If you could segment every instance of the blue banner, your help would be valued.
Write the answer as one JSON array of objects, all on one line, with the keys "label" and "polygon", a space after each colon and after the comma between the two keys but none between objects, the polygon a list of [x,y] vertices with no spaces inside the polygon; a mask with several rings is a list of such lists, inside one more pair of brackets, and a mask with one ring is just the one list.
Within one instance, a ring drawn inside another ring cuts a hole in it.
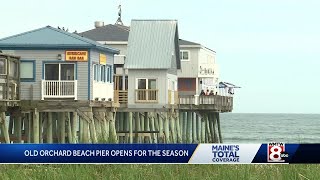
[{"label": "blue banner", "polygon": [[188,163],[189,160],[197,146],[197,144],[0,144],[0,163]]},{"label": "blue banner", "polygon": [[187,164],[185,163],[202,164],[240,164],[263,163],[283,163],[287,164],[298,163],[320,163],[320,144],[296,144],[274,143],[266,144],[0,144],[0,163],[52,163],[56,164],[63,163],[74,163],[78,164],[83,163],[172,163]]}]

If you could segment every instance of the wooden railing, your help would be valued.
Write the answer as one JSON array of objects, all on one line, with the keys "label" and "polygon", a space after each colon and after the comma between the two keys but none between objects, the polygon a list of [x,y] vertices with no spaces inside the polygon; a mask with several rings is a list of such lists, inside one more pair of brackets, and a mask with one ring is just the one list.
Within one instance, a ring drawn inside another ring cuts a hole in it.
[{"label": "wooden railing", "polygon": [[179,102],[179,100],[178,91],[176,91],[168,90],[168,104],[178,104]]},{"label": "wooden railing", "polygon": [[188,96],[179,96],[179,104],[182,105],[215,105],[215,108],[218,109],[223,109],[232,110],[233,106],[233,97],[229,96],[211,95],[213,96],[198,96],[190,95]]},{"label": "wooden railing", "polygon": [[128,91],[126,90],[114,90],[114,101],[120,103],[127,103],[128,101]]},{"label": "wooden railing", "polygon": [[76,101],[77,99],[77,80],[42,80],[42,100],[44,100],[44,98],[74,98]]},{"label": "wooden railing", "polygon": [[135,101],[138,102],[145,102],[143,103],[148,102],[157,103],[158,101],[158,89],[136,89],[135,94],[135,98],[136,96]]}]

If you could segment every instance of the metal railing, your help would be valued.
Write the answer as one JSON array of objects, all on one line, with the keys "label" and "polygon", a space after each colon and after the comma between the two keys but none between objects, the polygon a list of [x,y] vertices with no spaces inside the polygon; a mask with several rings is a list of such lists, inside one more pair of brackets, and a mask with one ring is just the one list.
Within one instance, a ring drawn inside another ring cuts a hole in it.
[{"label": "metal railing", "polygon": [[77,80],[42,80],[42,100],[44,100],[44,98],[74,98],[76,101],[77,99]]},{"label": "metal railing", "polygon": [[146,103],[150,102],[157,103],[158,101],[158,89],[136,89],[135,91],[135,95],[136,99],[135,97],[136,102],[148,102]]}]

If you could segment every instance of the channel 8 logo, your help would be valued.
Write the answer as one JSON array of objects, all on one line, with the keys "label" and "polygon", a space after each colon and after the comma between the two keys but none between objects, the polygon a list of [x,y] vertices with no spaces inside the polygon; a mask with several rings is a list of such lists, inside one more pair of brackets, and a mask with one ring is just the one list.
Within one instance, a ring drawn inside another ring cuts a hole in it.
[{"label": "channel 8 logo", "polygon": [[284,159],[288,157],[288,155],[285,151],[285,144],[283,143],[268,143],[267,149],[268,149],[267,155],[268,157],[268,162],[285,162],[285,160]]}]

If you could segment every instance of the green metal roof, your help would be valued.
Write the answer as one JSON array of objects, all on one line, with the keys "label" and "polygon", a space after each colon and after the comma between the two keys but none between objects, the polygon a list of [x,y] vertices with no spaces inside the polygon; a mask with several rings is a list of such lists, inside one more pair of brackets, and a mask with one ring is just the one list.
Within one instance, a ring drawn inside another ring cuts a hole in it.
[{"label": "green metal roof", "polygon": [[70,33],[63,30],[54,28],[50,26],[45,27],[41,28],[30,31],[16,35],[0,39],[0,49],[30,49],[65,48],[93,48],[114,53],[119,53],[119,50],[101,44],[97,42],[87,38],[82,37],[76,34]]},{"label": "green metal roof", "polygon": [[[180,67],[179,42],[177,20],[132,20],[131,23],[129,38],[128,43],[127,56],[126,60],[125,67],[129,69],[168,69],[172,68],[172,61],[176,61],[177,66],[178,70]],[[172,59],[174,54],[176,55],[176,59]]]}]

